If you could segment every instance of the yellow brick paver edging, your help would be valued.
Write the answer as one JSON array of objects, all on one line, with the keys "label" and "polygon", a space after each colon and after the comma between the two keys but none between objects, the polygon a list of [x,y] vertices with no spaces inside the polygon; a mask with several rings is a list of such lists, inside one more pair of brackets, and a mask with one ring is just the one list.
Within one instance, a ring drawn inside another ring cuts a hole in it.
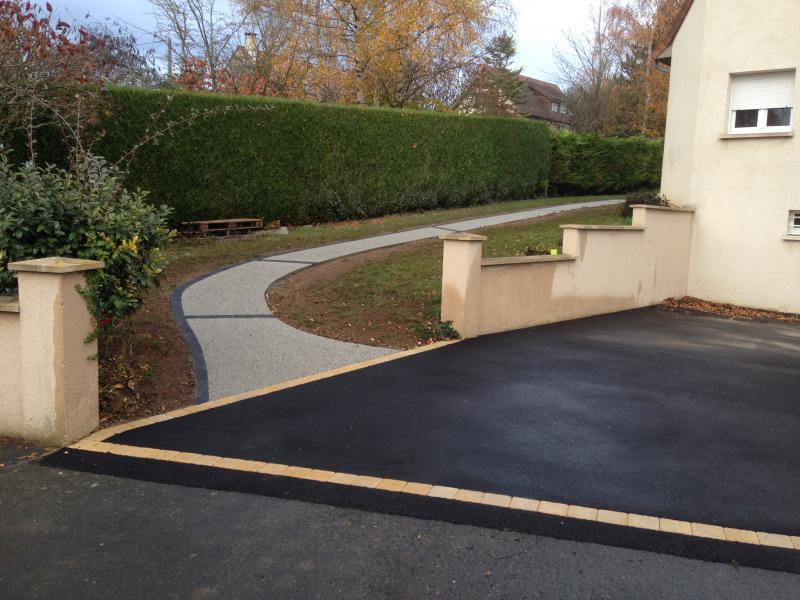
[{"label": "yellow brick paver edging", "polygon": [[512,496],[475,490],[468,490],[433,484],[405,481],[360,474],[341,473],[320,469],[127,445],[107,442],[109,438],[124,432],[161,422],[208,410],[373,366],[458,343],[454,340],[436,343],[406,351],[399,352],[255,390],[100,430],[68,447],[77,450],[254,473],[393,492],[503,508],[510,510],[557,516],[562,518],[596,522],[625,527],[753,545],[800,550],[800,537],[766,532],[758,532],[652,516]]},{"label": "yellow brick paver edging", "polygon": [[649,516],[526,498],[417,482],[407,481],[265,462],[117,444],[88,438],[69,446],[78,450],[191,465],[196,465],[340,485],[358,487],[496,507],[512,510],[556,516],[566,519],[582,520],[680,535],[753,545],[800,550],[800,537],[764,532],[758,532],[699,523],[693,523],[662,517]]}]

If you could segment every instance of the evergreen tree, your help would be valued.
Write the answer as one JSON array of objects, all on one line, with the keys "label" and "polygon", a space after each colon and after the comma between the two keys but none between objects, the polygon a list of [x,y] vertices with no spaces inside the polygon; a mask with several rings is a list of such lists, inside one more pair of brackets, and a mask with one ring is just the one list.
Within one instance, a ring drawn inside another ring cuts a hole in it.
[{"label": "evergreen tree", "polygon": [[516,43],[512,35],[505,32],[493,38],[487,46],[483,66],[479,71],[463,103],[464,107],[471,112],[500,115],[520,115],[519,104],[521,100],[523,84],[519,78],[522,68],[511,69],[516,53]]}]

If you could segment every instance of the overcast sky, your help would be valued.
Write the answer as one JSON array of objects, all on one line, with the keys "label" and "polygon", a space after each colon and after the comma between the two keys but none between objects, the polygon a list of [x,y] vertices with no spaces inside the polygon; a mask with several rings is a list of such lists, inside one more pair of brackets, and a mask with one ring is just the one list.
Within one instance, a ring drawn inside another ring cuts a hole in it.
[{"label": "overcast sky", "polygon": [[[538,78],[553,79],[552,49],[563,39],[562,32],[566,29],[581,29],[586,22],[589,0],[512,0],[517,12],[518,66],[522,67],[524,74]],[[57,11],[63,12],[73,20],[82,20],[87,13],[98,20],[119,19],[149,32],[154,28],[150,0],[51,0]],[[151,46],[144,45],[153,40],[151,36],[131,28],[143,50]]]}]

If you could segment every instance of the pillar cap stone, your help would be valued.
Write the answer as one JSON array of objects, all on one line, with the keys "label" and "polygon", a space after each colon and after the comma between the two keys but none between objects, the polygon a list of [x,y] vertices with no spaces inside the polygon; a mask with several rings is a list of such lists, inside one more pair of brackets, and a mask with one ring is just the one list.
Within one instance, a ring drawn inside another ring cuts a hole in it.
[{"label": "pillar cap stone", "polygon": [[74,258],[58,257],[49,257],[8,263],[8,271],[49,273],[54,274],[63,274],[102,269],[105,266],[103,261],[87,260]]},{"label": "pillar cap stone", "polygon": [[658,206],[642,204],[634,204],[629,208],[641,208],[651,210],[669,211],[676,212],[684,212],[693,213],[697,210],[693,207],[664,206]]},{"label": "pillar cap stone", "polygon": [[488,238],[485,236],[474,234],[461,232],[459,233],[446,234],[439,236],[439,240],[450,241],[486,241]]},{"label": "pillar cap stone", "polygon": [[590,230],[611,231],[642,232],[646,230],[646,228],[642,226],[612,225],[600,225],[578,224],[563,224],[559,226],[563,230],[569,229],[578,230]]}]

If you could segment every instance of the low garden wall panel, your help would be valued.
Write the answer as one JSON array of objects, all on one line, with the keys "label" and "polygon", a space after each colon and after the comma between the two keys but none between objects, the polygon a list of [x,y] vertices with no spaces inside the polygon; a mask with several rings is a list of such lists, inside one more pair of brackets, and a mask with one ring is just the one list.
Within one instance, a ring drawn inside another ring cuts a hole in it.
[{"label": "low garden wall panel", "polygon": [[0,412],[1,434],[10,437],[22,437],[24,433],[21,397],[20,331],[20,317],[16,309],[18,305],[10,300],[0,303],[0,376]]},{"label": "low garden wall panel", "polygon": [[634,208],[633,226],[597,226],[563,225],[563,255],[481,260],[481,239],[445,236],[442,300],[442,320],[451,322],[464,338],[655,305],[670,297],[686,296],[693,213],[689,210],[639,206]]}]

